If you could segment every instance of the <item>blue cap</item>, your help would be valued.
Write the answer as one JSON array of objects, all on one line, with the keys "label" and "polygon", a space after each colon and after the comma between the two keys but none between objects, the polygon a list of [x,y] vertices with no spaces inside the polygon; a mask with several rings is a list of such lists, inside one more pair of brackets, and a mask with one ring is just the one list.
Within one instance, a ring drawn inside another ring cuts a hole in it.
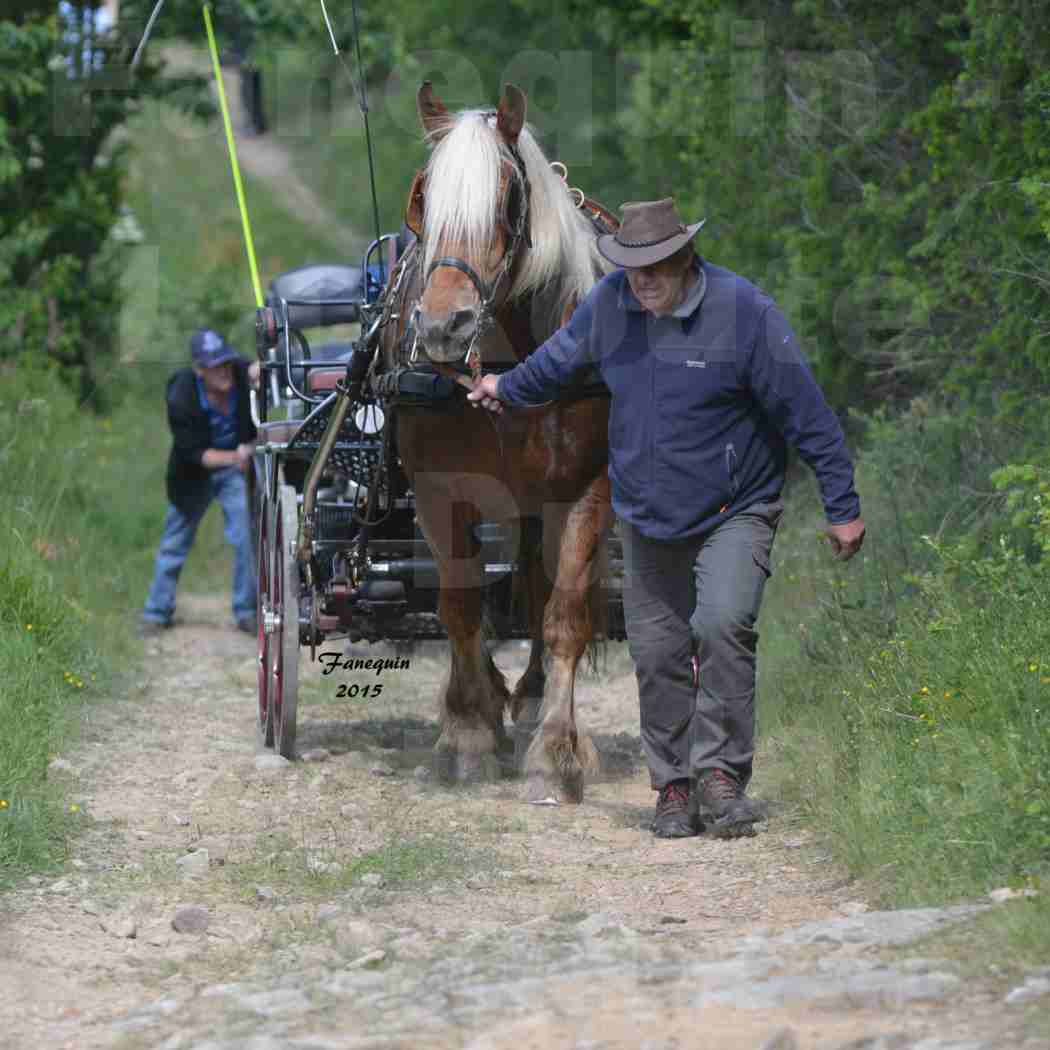
[{"label": "blue cap", "polygon": [[199,367],[216,367],[235,359],[239,356],[221,335],[210,329],[198,329],[192,336],[190,342],[190,349],[193,363]]}]

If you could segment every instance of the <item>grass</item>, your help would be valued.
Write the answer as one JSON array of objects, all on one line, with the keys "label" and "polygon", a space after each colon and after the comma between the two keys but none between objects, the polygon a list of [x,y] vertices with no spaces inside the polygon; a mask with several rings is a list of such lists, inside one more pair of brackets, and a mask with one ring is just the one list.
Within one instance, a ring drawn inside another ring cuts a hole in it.
[{"label": "grass", "polygon": [[270,885],[282,896],[290,895],[298,899],[323,898],[362,885],[360,878],[368,873],[382,876],[384,889],[397,889],[456,878],[471,870],[476,870],[479,859],[461,838],[455,835],[397,836],[375,849],[346,860],[343,843],[334,840],[326,845],[297,842],[289,835],[283,834],[270,839],[270,850],[266,855],[225,869],[247,896],[254,898],[256,885]]},{"label": "grass", "polygon": [[[135,250],[139,261],[128,272],[129,299],[123,315],[121,332],[125,361],[145,367],[184,364],[189,331],[203,324],[212,324],[232,333],[237,348],[247,356],[254,356],[254,297],[249,275],[241,224],[224,143],[216,123],[201,126],[160,103],[148,104],[130,131],[136,148],[127,200],[143,230],[144,240]],[[346,261],[355,254],[346,233],[313,224],[294,215],[294,205],[281,200],[269,182],[244,176],[244,186],[262,285],[279,273],[315,261]]]},{"label": "grass", "polygon": [[[792,502],[810,516],[784,526],[775,551],[775,574],[764,613],[759,707],[775,791],[796,803],[832,851],[884,906],[913,906],[982,898],[994,887],[1026,886],[1050,893],[1050,627],[1046,614],[1047,572],[995,545],[995,518],[989,519],[982,547],[952,545],[947,530],[933,546],[918,539],[922,533],[935,534],[960,479],[944,462],[943,443],[929,420],[924,430],[882,435],[869,449],[858,476],[870,532],[866,553],[844,568],[815,550],[820,503],[807,480]],[[1034,960],[1050,958],[1050,911],[1042,904],[1027,911],[1027,921],[988,920],[989,945]],[[900,470],[896,455],[907,442],[917,442],[928,467],[914,472]],[[898,532],[901,507],[912,519]]]},{"label": "grass", "polygon": [[0,886],[7,885],[21,873],[54,866],[62,859],[69,832],[78,822],[61,777],[48,772],[48,763],[66,747],[84,706],[104,696],[121,681],[117,670],[131,661],[137,648],[127,632],[127,608],[140,602],[140,577],[126,555],[141,548],[153,531],[148,513],[137,496],[149,468],[133,452],[148,424],[129,417],[102,419],[81,415],[72,396],[57,384],[53,373],[32,364],[5,369],[5,390],[17,393],[4,398],[0,456],[10,498],[0,508],[0,533],[4,538],[0,567],[0,725],[0,798],[8,804],[0,808]]}]

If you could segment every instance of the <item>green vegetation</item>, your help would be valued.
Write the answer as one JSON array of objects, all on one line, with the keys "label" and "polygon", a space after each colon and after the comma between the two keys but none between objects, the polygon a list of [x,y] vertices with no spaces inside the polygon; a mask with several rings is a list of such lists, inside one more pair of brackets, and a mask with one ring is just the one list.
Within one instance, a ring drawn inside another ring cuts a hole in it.
[{"label": "green vegetation", "polygon": [[128,557],[154,541],[156,504],[139,498],[155,465],[135,457],[133,451],[150,424],[139,416],[97,417],[80,413],[74,397],[54,378],[54,368],[5,369],[0,464],[10,496],[0,509],[0,722],[6,728],[0,739],[0,886],[21,872],[51,865],[62,858],[66,835],[79,818],[74,799],[54,785],[47,764],[63,748],[86,704],[105,694],[133,650],[127,639],[128,609],[141,602],[142,572]]},{"label": "green vegetation", "polygon": [[[239,351],[250,358],[254,353],[254,298],[247,266],[241,226],[224,139],[217,121],[195,123],[165,103],[148,104],[131,128],[138,149],[129,180],[128,201],[144,233],[128,275],[130,283],[122,324],[122,343],[132,363],[146,367],[184,364],[189,331],[206,324],[234,334]],[[308,262],[345,258],[357,252],[357,243],[314,217],[297,215],[293,202],[282,201],[275,183],[244,175],[245,191],[263,289],[274,275]]]},{"label": "green vegetation", "polygon": [[[40,0],[23,0],[0,23],[0,284],[6,292],[0,301],[0,363],[46,354],[62,380],[77,391],[80,400],[100,411],[108,393],[100,374],[117,357],[113,319],[121,311],[120,276],[126,264],[126,250],[135,235],[122,214],[123,181],[127,170],[127,139],[121,133],[146,97],[172,94],[170,85],[156,78],[156,67],[145,63],[134,78],[126,73],[123,37],[95,33],[94,3],[79,0],[60,6]],[[196,82],[185,83],[182,98],[190,108],[199,100]]]},{"label": "green vegetation", "polygon": [[[1045,614],[1050,565],[1046,560],[1048,476],[1038,462],[990,472],[980,462],[994,462],[1017,435],[919,407],[894,421],[872,421],[859,479],[870,528],[870,544],[849,568],[838,567],[804,538],[815,534],[818,520],[788,525],[778,541],[777,573],[764,614],[766,657],[762,672],[761,702],[768,746],[775,756],[779,790],[803,807],[837,854],[888,905],[916,905],[979,897],[1001,886],[1046,891],[1050,881],[1050,628]],[[1010,906],[1028,916],[1005,915],[992,924],[1028,960],[1043,959],[1050,948],[1050,928],[1045,900],[1038,898]],[[1046,448],[1047,433],[1029,430],[1030,448]],[[807,483],[804,505],[814,512],[819,502]]]},{"label": "green vegetation", "polygon": [[331,897],[332,893],[361,885],[361,876],[368,874],[380,874],[383,887],[390,889],[458,878],[481,865],[491,865],[491,859],[478,854],[459,837],[449,834],[397,835],[380,847],[348,859],[345,854],[347,844],[340,841],[339,831],[332,828],[332,841],[324,845],[294,841],[289,835],[280,835],[271,840],[272,850],[267,856],[239,864],[229,874],[247,895],[254,896],[256,884],[267,884],[282,894],[300,898]]}]

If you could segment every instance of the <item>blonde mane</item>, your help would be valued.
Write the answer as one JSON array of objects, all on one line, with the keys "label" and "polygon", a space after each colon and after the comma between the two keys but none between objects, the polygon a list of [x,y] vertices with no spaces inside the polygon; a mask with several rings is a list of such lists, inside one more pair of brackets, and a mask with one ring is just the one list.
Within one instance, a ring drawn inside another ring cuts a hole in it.
[{"label": "blonde mane", "polygon": [[[443,241],[463,244],[471,261],[486,259],[496,235],[502,171],[513,159],[495,125],[495,116],[488,110],[465,110],[454,116],[443,129],[427,165],[424,224],[424,273],[438,254]],[[585,215],[575,207],[564,182],[553,170],[528,127],[522,129],[517,144],[530,185],[530,221],[531,247],[522,246],[523,260],[509,297],[516,298],[543,290],[555,291],[559,314],[569,302],[581,300],[595,283],[596,274],[610,269],[595,247],[595,232]]]}]

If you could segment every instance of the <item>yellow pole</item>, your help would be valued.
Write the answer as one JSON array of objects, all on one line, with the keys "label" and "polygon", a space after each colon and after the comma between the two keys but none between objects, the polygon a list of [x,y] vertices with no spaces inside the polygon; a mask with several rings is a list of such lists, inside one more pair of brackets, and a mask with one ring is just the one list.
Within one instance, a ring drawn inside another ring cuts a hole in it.
[{"label": "yellow pole", "polygon": [[212,24],[209,5],[204,4],[203,13],[209,44],[225,131],[236,193],[241,216],[250,271],[257,307],[262,307],[264,303],[243,187],[237,157],[235,142],[228,110],[216,41]]}]

